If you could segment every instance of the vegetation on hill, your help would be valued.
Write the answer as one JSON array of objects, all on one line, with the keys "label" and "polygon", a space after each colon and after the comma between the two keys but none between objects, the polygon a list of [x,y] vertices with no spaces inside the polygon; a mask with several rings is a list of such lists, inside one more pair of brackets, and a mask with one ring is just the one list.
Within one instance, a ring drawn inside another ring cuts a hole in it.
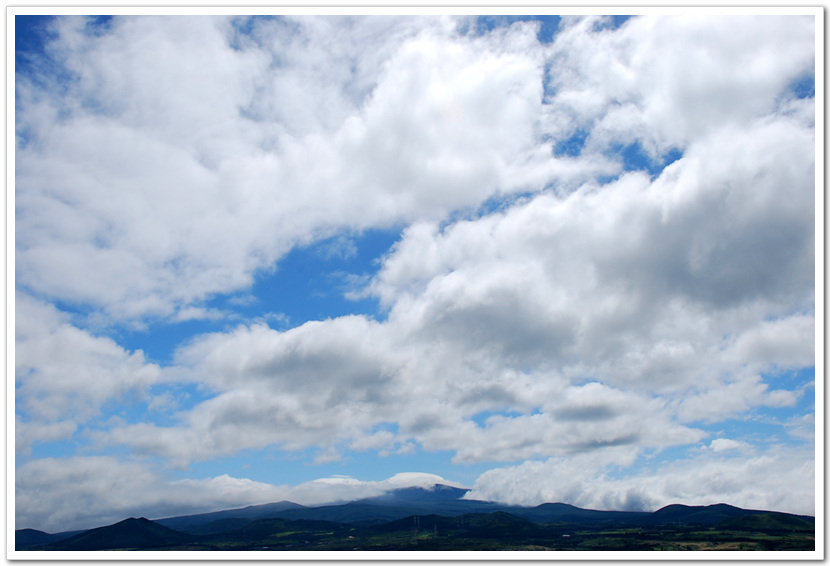
[{"label": "vegetation on hill", "polygon": [[449,517],[438,515],[414,515],[377,525],[366,526],[328,521],[273,519],[256,519],[239,526],[239,520],[215,520],[209,530],[226,526],[228,530],[204,534],[178,532],[146,519],[130,519],[42,546],[33,546],[30,550],[181,550],[204,551],[241,550],[255,551],[304,550],[566,550],[570,551],[693,550],[815,550],[814,524],[799,517],[777,513],[748,514],[727,519],[715,525],[694,525],[672,522],[649,526],[610,526],[604,520],[596,524],[562,522],[540,524],[501,511],[490,513],[476,513]]}]

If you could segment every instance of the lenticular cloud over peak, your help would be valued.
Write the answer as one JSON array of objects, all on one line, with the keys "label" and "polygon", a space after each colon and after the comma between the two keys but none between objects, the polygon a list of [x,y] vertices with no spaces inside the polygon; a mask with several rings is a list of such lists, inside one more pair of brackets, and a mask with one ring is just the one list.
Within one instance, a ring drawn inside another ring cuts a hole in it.
[{"label": "lenticular cloud over peak", "polygon": [[157,16],[15,16],[15,526],[53,532],[98,526],[130,516],[170,516],[286,500],[312,505],[372,497],[403,488],[443,485],[470,490],[465,497],[525,505],[556,501],[598,509],[652,510],[671,503],[732,505],[805,514],[816,513],[816,362],[824,319],[816,314],[817,256],[817,205],[816,50],[822,24],[811,10],[760,16],[747,11],[737,15],[531,16]]}]

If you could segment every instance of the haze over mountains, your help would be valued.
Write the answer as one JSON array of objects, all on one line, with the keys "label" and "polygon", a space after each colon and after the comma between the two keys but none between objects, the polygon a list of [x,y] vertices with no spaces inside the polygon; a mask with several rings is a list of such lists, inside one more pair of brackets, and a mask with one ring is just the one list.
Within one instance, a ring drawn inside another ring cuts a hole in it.
[{"label": "haze over mountains", "polygon": [[405,532],[432,533],[462,532],[467,537],[506,544],[506,537],[533,538],[554,536],[550,530],[562,531],[603,528],[648,530],[658,528],[722,528],[804,534],[814,529],[814,518],[770,511],[743,509],[722,503],[704,506],[670,505],[653,512],[635,511],[607,511],[584,509],[563,503],[547,503],[533,507],[511,506],[492,502],[464,499],[467,489],[438,484],[431,488],[413,487],[394,490],[383,495],[334,505],[306,506],[286,501],[199,514],[155,519],[129,518],[114,524],[79,532],[71,531],[51,534],[31,529],[16,530],[16,550],[84,551],[122,549],[161,549],[184,550],[233,544],[249,549],[280,534],[282,546],[271,543],[270,549],[294,548],[285,536],[302,534],[302,545],[311,545],[310,539],[315,539],[317,545],[330,544],[330,536],[353,541],[369,532],[376,537],[393,537]]}]

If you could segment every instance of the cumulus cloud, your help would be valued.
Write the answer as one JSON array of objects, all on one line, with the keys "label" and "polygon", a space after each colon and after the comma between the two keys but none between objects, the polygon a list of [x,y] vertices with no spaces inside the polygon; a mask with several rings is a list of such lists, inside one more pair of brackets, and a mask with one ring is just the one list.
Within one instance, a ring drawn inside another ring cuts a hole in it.
[{"label": "cumulus cloud", "polygon": [[640,142],[647,154],[657,159],[674,147],[683,147],[727,125],[742,125],[775,111],[788,84],[813,70],[815,30],[811,18],[765,16],[712,18],[702,15],[685,15],[673,17],[633,17],[617,30],[597,29],[600,18],[565,18],[551,50],[552,67],[548,81],[555,94],[551,99],[550,129],[566,139],[578,127],[589,131],[585,149],[590,153],[604,150],[612,144]]},{"label": "cumulus cloud", "polygon": [[[386,322],[355,316],[313,322],[282,332],[258,325],[200,337],[178,351],[175,362],[218,394],[183,416],[181,426],[162,428],[146,423],[112,431],[101,438],[186,462],[274,444],[290,449],[319,445],[324,461],[337,457],[336,445],[393,449],[413,440],[426,450],[453,450],[459,462],[522,460],[629,446],[631,451],[698,442],[704,433],[683,423],[715,422],[760,406],[791,406],[798,395],[766,382],[761,372],[809,365],[813,357],[812,320],[814,268],[813,225],[814,133],[798,119],[761,105],[737,127],[730,120],[696,133],[683,155],[657,178],[636,171],[604,185],[588,183],[566,194],[546,190],[495,213],[448,224],[425,220],[410,225],[388,255],[367,289],[389,309]],[[500,65],[518,54],[472,56],[458,43],[444,43],[445,59],[435,70],[428,66],[438,39],[429,33],[400,49],[407,64],[388,72],[394,74],[413,69],[420,90],[448,65],[485,65],[498,78]],[[481,427],[473,418],[483,412],[508,410],[519,415],[493,417]],[[392,95],[385,83],[373,93],[369,107]],[[398,433],[378,436],[377,425],[396,422]],[[395,130],[398,134],[416,126],[407,115]],[[764,87],[771,101],[785,85]],[[407,83],[401,78],[388,83],[401,91]],[[776,349],[763,345],[786,335]],[[508,83],[522,67],[502,75]],[[732,92],[732,82],[717,87]]]},{"label": "cumulus cloud", "polygon": [[21,293],[17,293],[15,302],[16,340],[15,346],[16,426],[16,451],[28,452],[32,443],[52,441],[70,437],[80,425],[99,415],[103,404],[132,395],[146,396],[149,387],[160,380],[161,370],[156,364],[148,363],[140,350],[133,352],[126,351],[110,338],[95,336],[72,325],[68,317],[52,306]]},{"label": "cumulus cloud", "polygon": [[518,26],[486,38],[460,37],[444,19],[285,19],[257,21],[251,34],[241,36],[237,24],[227,18],[115,18],[105,33],[90,33],[90,23],[78,18],[58,19],[48,51],[69,79],[17,77],[16,226],[17,277],[20,284],[51,297],[93,305],[117,320],[167,315],[214,295],[246,288],[257,271],[269,267],[289,249],[342,228],[361,229],[410,221],[424,215],[441,218],[460,207],[473,207],[492,195],[536,187],[554,174],[549,153],[539,144],[537,123],[542,103],[544,58],[531,27]]}]

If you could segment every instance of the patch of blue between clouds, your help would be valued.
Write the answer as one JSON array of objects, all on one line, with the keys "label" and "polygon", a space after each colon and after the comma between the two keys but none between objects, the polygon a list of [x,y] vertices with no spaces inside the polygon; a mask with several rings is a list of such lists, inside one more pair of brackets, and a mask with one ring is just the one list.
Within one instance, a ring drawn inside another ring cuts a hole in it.
[{"label": "patch of blue between clouds", "polygon": [[164,321],[154,321],[148,322],[146,327],[137,329],[133,328],[119,328],[110,330],[111,335],[121,346],[130,351],[142,350],[147,361],[164,366],[171,363],[175,349],[184,343],[195,335],[228,330],[240,322],[226,319],[193,319],[178,322]]},{"label": "patch of blue between clouds", "polygon": [[752,409],[753,410],[739,418],[726,419],[713,423],[689,423],[691,427],[698,428],[710,434],[708,437],[702,440],[701,444],[707,446],[715,439],[722,438],[743,442],[762,449],[766,449],[773,445],[787,444],[792,446],[803,445],[805,441],[788,434],[784,421],[770,414],[772,408],[766,407]]},{"label": "patch of blue between clouds", "polygon": [[252,16],[239,16],[232,18],[231,23],[232,34],[229,39],[229,46],[236,51],[244,50],[248,44],[252,43],[262,48],[261,40],[257,33],[259,26],[266,22],[286,24],[286,20],[283,17],[275,15],[256,15]]},{"label": "patch of blue between clouds", "polygon": [[[47,77],[63,77],[66,73],[61,67],[44,54],[46,46],[56,35],[50,28],[54,16],[34,15],[16,15],[14,20],[15,26],[15,77],[25,77],[32,82],[42,88],[46,87],[45,81]],[[32,140],[32,130],[15,124],[16,146],[24,149]],[[15,95],[16,103],[19,103]]]},{"label": "patch of blue between clouds", "polygon": [[[606,156],[617,159],[622,163],[623,172],[642,171],[647,172],[653,180],[659,176],[666,167],[683,157],[683,152],[678,148],[673,148],[656,160],[651,158],[644,150],[639,140],[628,144],[615,143],[605,152]],[[602,184],[606,184],[620,179],[618,174],[613,176],[603,176],[597,180]]]},{"label": "patch of blue between clouds", "polygon": [[[683,151],[678,148],[672,148],[658,159],[653,159],[643,150],[642,143],[638,140],[628,144],[617,143],[613,144],[605,151],[605,155],[609,157],[619,159],[625,172],[636,171],[643,171],[648,172],[652,179],[660,175],[666,167],[683,157]],[[590,132],[582,127],[574,131],[570,136],[555,143],[553,149],[554,156],[560,158],[572,158],[579,157],[582,153]],[[618,179],[618,176],[605,176],[599,179],[600,183],[605,184]]]},{"label": "patch of blue between clouds", "polygon": [[[51,29],[52,23],[56,16],[50,15],[15,15],[15,73],[27,75],[36,66],[44,64],[42,58],[46,53],[46,47],[49,42],[56,38],[56,33]],[[113,17],[109,15],[95,15],[86,17],[84,33],[91,36],[102,36],[112,29]]]},{"label": "patch of blue between clouds", "polygon": [[801,392],[793,406],[757,406],[735,418],[726,419],[712,423],[702,422],[688,423],[691,427],[699,428],[711,434],[711,438],[703,442],[719,437],[742,441],[761,447],[777,444],[796,446],[814,443],[813,438],[804,438],[789,433],[803,417],[815,416],[815,367],[810,367],[794,371],[782,372],[774,374],[762,374],[763,380],[769,387],[768,392],[780,389]]},{"label": "patch of blue between clouds", "polygon": [[[363,315],[381,322],[387,314],[380,309],[377,297],[359,296],[364,287],[380,268],[382,259],[401,236],[401,227],[391,229],[375,229],[356,234],[343,233],[313,243],[307,246],[294,248],[277,262],[276,268],[259,272],[250,288],[227,294],[218,295],[197,306],[207,309],[217,317],[179,321],[147,321],[144,328],[121,327],[106,329],[109,335],[129,351],[141,349],[149,361],[163,365],[171,364],[175,349],[198,334],[228,331],[240,324],[264,323],[277,330],[287,330],[313,320],[322,320],[350,315]],[[80,314],[89,311],[83,307],[65,305],[59,307]]]},{"label": "patch of blue between clouds", "polygon": [[[146,396],[137,393],[111,401],[103,406],[99,416],[87,422],[79,424],[76,431],[70,438],[33,444],[31,454],[26,459],[51,458],[67,458],[82,454],[86,455],[101,454],[109,456],[119,456],[129,460],[132,454],[127,446],[111,446],[103,449],[95,448],[88,434],[97,430],[105,430],[111,427],[114,419],[125,425],[149,423],[162,428],[178,426],[182,424],[176,416],[180,411],[190,410],[200,403],[213,397],[214,393],[196,384],[178,384],[160,384],[150,387]],[[16,412],[25,423],[28,419],[27,412],[18,406]]]},{"label": "patch of blue between clouds", "polygon": [[[66,91],[77,79],[72,69],[65,66],[62,61],[53,57],[46,46],[58,36],[52,27],[55,16],[49,15],[15,15],[15,76],[29,81],[44,91],[51,91],[59,95]],[[111,30],[113,23],[112,16],[107,15],[85,16],[84,33],[89,36],[103,36]],[[23,149],[33,141],[33,132],[29,129],[16,125],[16,146]],[[82,101],[83,107],[88,110],[96,111],[100,110],[101,103],[93,98]],[[63,120],[69,113],[67,108],[58,108],[58,118]]]},{"label": "patch of blue between clouds", "polygon": [[649,448],[642,451],[631,465],[620,465],[612,464],[603,470],[605,477],[611,480],[623,480],[632,476],[640,474],[648,475],[656,473],[658,469],[668,464],[692,458],[703,450],[703,443],[709,444],[705,439],[702,444],[692,445],[682,445],[657,448]]},{"label": "patch of blue between clouds", "polygon": [[626,21],[632,17],[631,15],[610,15],[596,22],[594,26],[594,31],[615,30],[622,26]]},{"label": "patch of blue between clouds", "polygon": [[[249,292],[215,299],[210,306],[233,310],[244,317],[256,317],[266,313],[274,313],[284,317],[277,327],[295,327],[312,320],[321,320],[349,315],[363,315],[381,321],[386,318],[375,297],[359,296],[364,287],[381,266],[381,261],[401,235],[401,227],[390,229],[375,229],[356,234],[343,233],[314,243],[308,246],[295,248],[279,260],[275,270],[260,273]],[[245,297],[251,298],[248,305],[241,304]]]},{"label": "patch of blue between clouds", "polygon": [[569,137],[556,143],[554,147],[554,156],[559,157],[576,157],[580,155],[583,149],[589,134],[587,130],[579,128]]},{"label": "patch of blue between clouds", "polygon": [[524,21],[537,21],[541,24],[536,38],[542,43],[548,44],[552,42],[558,30],[561,17],[556,15],[486,15],[476,18],[474,28],[467,30],[461,30],[476,35],[483,35],[495,29],[503,27],[507,27],[517,22]]},{"label": "patch of blue between clouds", "polygon": [[[509,419],[521,417],[526,414],[516,411],[491,411],[482,411],[472,416],[471,419],[479,428],[488,428],[488,420],[492,417],[503,417]],[[531,414],[540,414],[537,410]]]},{"label": "patch of blue between clouds", "polygon": [[106,414],[116,415],[127,423],[134,424],[142,422],[150,422],[160,427],[171,427],[183,424],[177,416],[182,411],[189,411],[199,404],[215,397],[216,393],[206,386],[194,383],[162,383],[151,386],[145,397],[137,396],[128,400],[121,399],[120,404],[115,404],[107,410]]},{"label": "patch of blue between clouds", "polygon": [[16,464],[19,465],[24,461],[35,460],[46,458],[71,458],[77,456],[79,451],[83,444],[76,439],[74,438],[65,440],[37,443],[32,445],[30,454],[26,455],[16,454]]},{"label": "patch of blue between clouds", "polygon": [[[707,435],[698,443],[647,449],[642,452],[631,466],[612,466],[604,471],[608,479],[623,479],[634,474],[653,474],[663,466],[690,459],[708,453],[724,458],[741,456],[741,448],[714,453],[710,447],[712,441],[721,438],[746,443],[746,449],[763,451],[775,446],[805,447],[815,444],[812,438],[790,433],[801,418],[814,416],[815,409],[813,384],[815,369],[811,367],[764,377],[764,382],[770,384],[770,390],[781,388],[793,390],[802,389],[803,393],[792,407],[777,407],[757,406],[737,417],[711,422],[698,421],[684,424],[689,427],[703,430]],[[803,426],[811,426],[808,420]]]},{"label": "patch of blue between clouds", "polygon": [[88,16],[86,22],[84,31],[89,35],[96,36],[101,36],[111,31],[113,22],[113,16],[109,15],[94,15],[92,16]]},{"label": "patch of blue between clouds", "polygon": [[791,83],[788,90],[798,99],[813,98],[815,97],[815,76],[812,74],[808,74],[800,77]]},{"label": "patch of blue between clouds", "polygon": [[618,145],[613,148],[611,152],[618,153],[622,158],[622,163],[625,171],[647,171],[653,178],[659,175],[665,167],[681,158],[683,154],[679,149],[672,149],[659,160],[652,160],[643,149],[639,141],[624,146]]},{"label": "patch of blue between clouds", "polygon": [[47,15],[15,15],[15,73],[27,74],[35,63],[37,58],[43,54],[46,45],[54,36],[54,32],[50,31],[50,25],[55,16]]},{"label": "patch of blue between clouds", "polygon": [[496,213],[500,213],[525,202],[532,198],[539,191],[521,191],[521,192],[493,195],[487,199],[477,207],[473,209],[454,211],[441,225],[442,230],[454,224],[467,220],[475,220]]}]

